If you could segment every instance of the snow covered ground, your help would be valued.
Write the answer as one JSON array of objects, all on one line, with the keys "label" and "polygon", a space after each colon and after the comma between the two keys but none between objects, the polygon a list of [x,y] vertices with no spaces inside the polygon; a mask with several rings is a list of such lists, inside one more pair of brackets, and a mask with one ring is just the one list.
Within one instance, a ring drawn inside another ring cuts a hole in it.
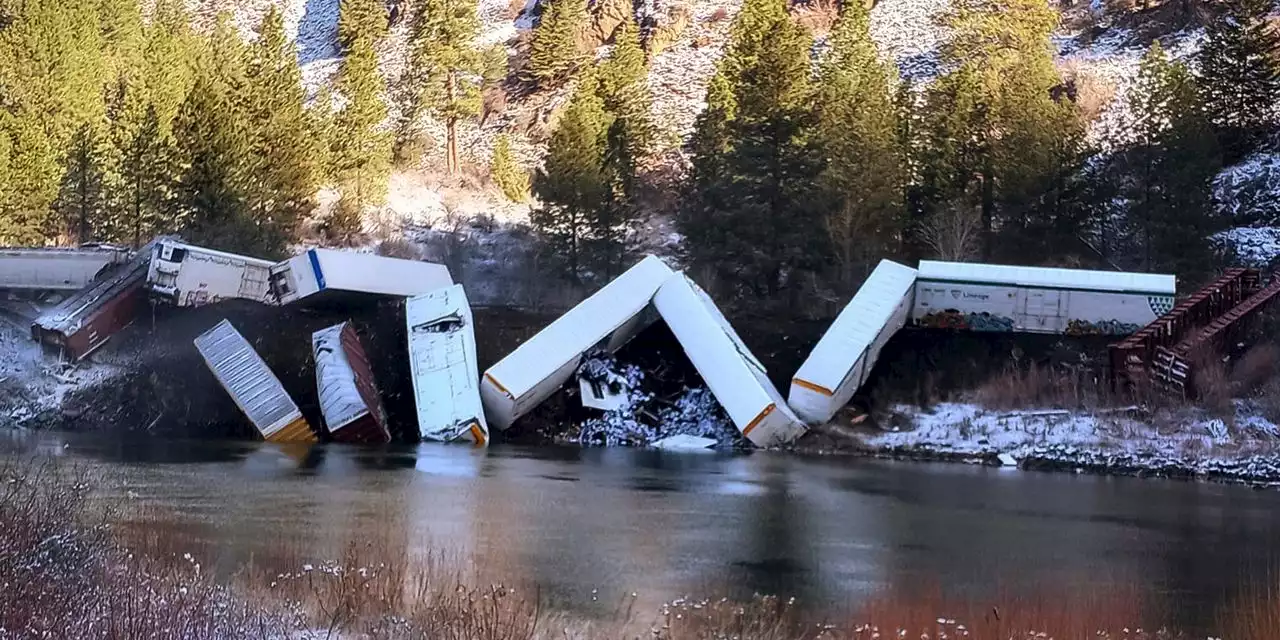
[{"label": "snow covered ground", "polygon": [[902,77],[917,82],[931,79],[939,73],[938,60],[939,47],[946,41],[946,30],[936,23],[950,6],[949,0],[882,0],[876,4],[871,13],[870,31],[883,56],[896,62]]},{"label": "snow covered ground", "polygon": [[907,406],[894,407],[892,423],[902,425],[891,431],[879,431],[861,436],[862,442],[876,452],[954,459],[1013,460],[1024,466],[1157,473],[1167,475],[1206,476],[1245,480],[1280,481],[1280,459],[1275,455],[1280,441],[1280,427],[1257,414],[1247,402],[1239,401],[1235,418],[1229,421],[1201,416],[1146,415],[1134,409],[1092,413],[1056,410],[990,411],[969,403],[941,403],[931,411]]},{"label": "snow covered ground", "polygon": [[86,363],[76,366],[60,364],[54,355],[44,353],[41,347],[31,339],[29,329],[5,316],[0,315],[0,426],[20,427],[41,412],[59,410],[65,396],[73,390],[100,382],[121,371],[110,365]]}]

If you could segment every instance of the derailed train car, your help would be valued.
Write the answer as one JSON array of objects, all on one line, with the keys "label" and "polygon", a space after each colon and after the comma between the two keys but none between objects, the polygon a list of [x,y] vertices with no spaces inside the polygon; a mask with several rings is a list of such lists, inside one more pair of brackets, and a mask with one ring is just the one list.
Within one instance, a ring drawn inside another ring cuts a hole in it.
[{"label": "derailed train car", "polygon": [[129,261],[132,253],[126,248],[107,245],[86,245],[76,248],[14,248],[0,247],[0,290],[24,291],[77,291],[89,285],[106,270]]},{"label": "derailed train car", "polygon": [[427,293],[454,284],[448,269],[445,265],[421,261],[400,259],[356,252],[313,248],[304,253],[270,267],[271,295],[278,304],[287,304],[304,300],[311,302],[335,297],[368,295],[410,297]]},{"label": "derailed train car", "polygon": [[228,320],[224,320],[194,339],[195,346],[221,386],[226,390],[236,404],[267,441],[281,443],[315,442],[316,438],[302,414],[279,380],[256,351]]},{"label": "derailed train car", "polygon": [[335,442],[354,443],[387,443],[391,440],[385,412],[369,360],[351,323],[344,322],[313,333],[312,341],[318,396],[325,427]]},{"label": "derailed train car", "polygon": [[425,440],[444,441],[469,440],[480,447],[488,444],[489,434],[478,386],[478,365],[472,313],[462,285],[454,285],[406,300],[405,305],[410,363],[420,435]]},{"label": "derailed train car", "polygon": [[922,327],[1076,335],[1129,335],[1151,322],[1173,306],[1177,280],[1173,275],[1113,272],[930,261],[920,261],[911,321]]},{"label": "derailed train car", "polygon": [[153,298],[181,307],[196,307],[226,299],[241,299],[271,304],[268,282],[271,261],[201,247],[172,240],[163,240],[154,245],[147,277],[147,284]]},{"label": "derailed train car", "polygon": [[806,429],[768,378],[765,368],[746,346],[708,295],[682,272],[668,278],[653,297],[653,305],[676,337],[698,373],[744,437],[757,446],[766,447],[788,443],[802,435]]},{"label": "derailed train car", "polygon": [[614,352],[655,319],[655,314],[647,313],[656,290],[674,273],[660,258],[648,256],[550,324],[486,371],[481,382],[481,395],[489,424],[495,429],[504,430],[562,388],[581,364],[584,354],[594,349]]},{"label": "derailed train car", "polygon": [[856,392],[864,383],[888,340],[905,325],[912,307],[913,295],[917,274],[917,270],[886,260],[882,260],[819,341],[792,379],[788,400],[790,406],[806,423],[817,424],[828,422],[842,406],[850,402]]}]

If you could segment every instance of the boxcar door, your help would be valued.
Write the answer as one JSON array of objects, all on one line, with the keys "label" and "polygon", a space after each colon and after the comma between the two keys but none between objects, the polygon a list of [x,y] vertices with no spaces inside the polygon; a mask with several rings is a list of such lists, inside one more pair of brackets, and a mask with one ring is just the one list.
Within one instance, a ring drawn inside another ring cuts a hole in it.
[{"label": "boxcar door", "polygon": [[1051,289],[1029,289],[1024,298],[1024,308],[1020,324],[1026,331],[1042,333],[1056,333],[1061,332],[1063,327],[1062,314],[1064,303],[1062,291]]}]

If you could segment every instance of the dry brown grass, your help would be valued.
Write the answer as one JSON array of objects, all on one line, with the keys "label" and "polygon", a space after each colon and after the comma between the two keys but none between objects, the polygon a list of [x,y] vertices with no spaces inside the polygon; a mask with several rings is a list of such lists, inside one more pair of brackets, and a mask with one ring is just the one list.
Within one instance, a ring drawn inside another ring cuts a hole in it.
[{"label": "dry brown grass", "polygon": [[1099,117],[1115,98],[1117,87],[1115,82],[1085,68],[1078,61],[1071,60],[1063,63],[1060,67],[1064,83],[1068,83],[1074,87],[1074,101],[1082,117],[1087,121],[1091,121]]},{"label": "dry brown grass", "polygon": [[1012,367],[990,379],[975,391],[976,400],[986,407],[1004,410],[1035,408],[1081,409],[1101,406],[1109,397],[1106,385],[1097,380],[1089,370],[1055,369],[1032,363],[1026,368]]},{"label": "dry brown grass", "polygon": [[680,4],[671,7],[652,34],[645,43],[646,50],[650,58],[655,57],[677,42],[692,23],[693,17],[692,9],[686,5]]},{"label": "dry brown grass", "polygon": [[830,33],[839,17],[840,11],[840,0],[808,0],[808,2],[795,5],[792,10],[794,19],[816,36],[823,36]]}]

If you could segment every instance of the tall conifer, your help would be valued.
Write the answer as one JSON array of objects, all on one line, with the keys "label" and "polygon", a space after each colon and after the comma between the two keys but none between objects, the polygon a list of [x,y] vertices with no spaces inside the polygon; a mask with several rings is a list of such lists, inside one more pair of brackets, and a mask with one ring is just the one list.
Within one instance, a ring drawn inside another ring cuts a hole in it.
[{"label": "tall conifer", "polygon": [[1199,63],[1206,109],[1232,162],[1245,155],[1276,120],[1276,103],[1280,98],[1280,35],[1267,17],[1272,5],[1266,0],[1233,0],[1227,4],[1228,10],[1210,23],[1206,29],[1206,38],[1199,54]]},{"label": "tall conifer", "polygon": [[482,53],[473,46],[479,30],[475,2],[467,0],[425,0],[419,15],[413,39],[413,66],[417,75],[416,100],[444,121],[446,132],[446,168],[451,173],[456,173],[459,165],[458,138],[457,128],[460,122],[476,117],[481,108],[480,89],[485,61]]},{"label": "tall conifer", "polygon": [[816,101],[816,140],[825,164],[819,179],[824,198],[825,223],[839,267],[836,280],[843,290],[851,293],[867,270],[880,257],[895,253],[903,224],[905,161],[899,135],[898,111],[893,92],[896,69],[880,59],[870,35],[868,10],[862,3],[847,3],[831,37],[831,49],[822,63]]},{"label": "tall conifer", "polygon": [[382,97],[384,87],[370,38],[360,37],[355,40],[343,61],[337,80],[337,89],[345,102],[335,119],[334,136],[334,169],[342,194],[342,199],[335,231],[340,235],[349,235],[358,231],[360,218],[365,208],[382,204],[386,195],[392,157],[392,135],[383,127],[388,112]]},{"label": "tall conifer", "polygon": [[587,59],[579,44],[579,38],[588,24],[587,0],[546,0],[538,23],[534,30],[528,62],[528,69],[533,80],[543,87],[557,86],[568,80],[576,69]]}]

